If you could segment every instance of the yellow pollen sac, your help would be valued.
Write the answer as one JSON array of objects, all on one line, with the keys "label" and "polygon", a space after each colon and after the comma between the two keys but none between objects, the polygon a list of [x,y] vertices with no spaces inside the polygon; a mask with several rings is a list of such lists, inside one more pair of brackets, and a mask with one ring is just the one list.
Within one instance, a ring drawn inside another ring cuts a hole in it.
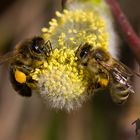
[{"label": "yellow pollen sac", "polygon": [[102,88],[103,87],[107,87],[109,82],[108,79],[101,79],[99,82]]},{"label": "yellow pollen sac", "polygon": [[16,69],[15,74],[15,78],[17,82],[22,84],[26,82],[26,75],[22,72]]}]

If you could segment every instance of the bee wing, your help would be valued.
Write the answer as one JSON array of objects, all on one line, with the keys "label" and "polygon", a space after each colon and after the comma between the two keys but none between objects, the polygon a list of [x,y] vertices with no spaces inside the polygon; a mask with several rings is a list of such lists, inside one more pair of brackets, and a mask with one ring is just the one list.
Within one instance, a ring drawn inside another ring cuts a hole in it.
[{"label": "bee wing", "polygon": [[132,71],[131,69],[121,62],[115,59],[113,59],[114,63],[114,66],[110,69],[114,72],[112,73],[111,73],[117,82],[118,81],[126,90],[126,88],[128,89],[130,93],[134,93],[134,92],[131,82],[130,78],[135,75],[139,76],[140,78],[140,75]]},{"label": "bee wing", "polygon": [[6,62],[11,60],[18,56],[20,54],[16,54],[13,50],[13,52],[9,52],[2,56],[0,56],[0,65],[1,65]]},{"label": "bee wing", "polygon": [[132,76],[136,74],[131,70],[131,69],[121,62],[115,59],[113,59],[115,63],[115,66],[116,70],[120,71],[121,73],[127,76]]},{"label": "bee wing", "polygon": [[[139,77],[140,77],[140,74],[137,73],[132,70],[124,64],[121,62],[114,59],[113,58],[114,61],[117,65],[116,69],[122,73],[123,75],[128,76],[130,77],[135,75]],[[117,67],[118,67],[118,68],[117,69]]]},{"label": "bee wing", "polygon": [[112,66],[111,64],[109,65],[108,63],[100,62],[101,65],[109,72],[111,84],[118,84],[121,88],[128,89],[129,92],[134,93],[133,86],[132,88],[131,82],[130,80],[131,76],[135,75],[139,76],[139,74],[137,74],[134,72],[129,68],[125,65],[119,61],[113,58],[112,59]]},{"label": "bee wing", "polygon": [[121,62],[113,58],[112,57],[112,61],[113,65],[110,65],[106,63],[102,62],[99,63],[108,71],[113,70],[114,70],[119,73],[123,75],[123,76],[130,77],[136,75],[139,77],[140,77],[140,74],[137,73],[132,70],[124,64]]},{"label": "bee wing", "polygon": [[123,74],[125,73],[121,73],[119,70],[119,72],[114,69],[110,71],[110,75],[112,78],[115,84],[115,81],[117,85],[118,84],[121,88],[128,89],[128,90],[130,93],[134,93],[133,87],[132,87],[130,79],[130,76],[127,76]]},{"label": "bee wing", "polygon": [[122,73],[114,68],[115,69],[111,69],[109,73],[110,83],[109,81],[110,89],[110,94],[112,98],[113,101],[119,104],[121,104],[125,102],[129,96],[131,94],[135,93],[135,92],[132,85],[130,80],[130,76],[126,76],[126,74]]}]

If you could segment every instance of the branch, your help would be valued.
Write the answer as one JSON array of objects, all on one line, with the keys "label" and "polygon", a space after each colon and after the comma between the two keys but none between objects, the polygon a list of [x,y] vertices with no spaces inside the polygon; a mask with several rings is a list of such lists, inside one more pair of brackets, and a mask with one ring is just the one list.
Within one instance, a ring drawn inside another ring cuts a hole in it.
[{"label": "branch", "polygon": [[62,9],[64,9],[65,8],[67,1],[68,0],[63,0],[61,1]]},{"label": "branch", "polygon": [[134,31],[132,27],[126,18],[119,5],[117,1],[115,0],[106,0],[106,1],[110,7],[113,14],[116,20],[116,21],[120,27],[123,32],[125,38],[130,47],[130,48],[133,52],[137,59],[139,64],[140,64],[140,42],[139,38]]}]

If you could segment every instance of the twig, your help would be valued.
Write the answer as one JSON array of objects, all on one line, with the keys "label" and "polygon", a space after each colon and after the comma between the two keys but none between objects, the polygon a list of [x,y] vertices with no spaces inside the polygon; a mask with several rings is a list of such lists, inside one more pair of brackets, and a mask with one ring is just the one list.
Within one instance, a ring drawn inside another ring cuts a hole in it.
[{"label": "twig", "polygon": [[117,1],[115,0],[106,0],[106,1],[110,7],[115,18],[117,23],[118,23],[120,27],[124,34],[124,36],[130,47],[137,59],[139,64],[140,64],[140,40],[139,38],[134,31],[132,27],[126,18],[119,5]]},{"label": "twig", "polygon": [[67,1],[68,0],[63,0],[61,1],[62,9],[64,9],[65,8]]}]

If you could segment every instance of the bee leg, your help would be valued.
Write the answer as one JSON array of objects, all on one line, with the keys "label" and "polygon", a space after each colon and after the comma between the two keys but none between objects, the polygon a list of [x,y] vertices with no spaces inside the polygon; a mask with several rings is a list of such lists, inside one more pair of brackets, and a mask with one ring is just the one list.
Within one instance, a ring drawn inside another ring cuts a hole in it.
[{"label": "bee leg", "polygon": [[95,84],[92,82],[91,81],[88,85],[88,94],[90,95],[91,93],[91,95],[95,93]]},{"label": "bee leg", "polygon": [[21,71],[27,75],[31,74],[30,73],[33,69],[32,68],[28,66],[23,65],[21,66],[15,66],[14,70],[15,69],[19,69],[17,70]]},{"label": "bee leg", "polygon": [[26,74],[26,84],[30,86],[32,88],[36,88],[36,87],[35,84],[36,86],[36,81],[32,79],[32,77],[30,75],[31,72],[34,72],[34,69],[28,66],[25,66],[21,67],[17,67],[15,68]]},{"label": "bee leg", "polygon": [[98,93],[106,89],[101,87],[99,88],[97,88],[93,91],[96,93]]},{"label": "bee leg", "polygon": [[10,78],[12,85],[16,92],[17,91],[21,96],[29,97],[33,94],[32,93],[30,86],[29,88],[26,83],[21,83],[17,82],[17,80],[15,78],[15,71],[12,70],[14,69],[10,69]]},{"label": "bee leg", "polygon": [[96,93],[95,94],[100,92],[104,90],[104,88],[100,87],[101,86],[94,83],[93,83],[89,86],[88,90],[89,88],[90,94],[92,90],[92,93]]},{"label": "bee leg", "polygon": [[32,70],[33,69],[27,66],[21,66],[11,65],[10,68],[10,79],[14,89],[21,95],[23,96],[30,97],[32,95],[32,91],[31,88],[30,88],[28,83],[31,82],[33,83],[34,81],[30,79],[32,79],[29,75],[29,74]]}]

